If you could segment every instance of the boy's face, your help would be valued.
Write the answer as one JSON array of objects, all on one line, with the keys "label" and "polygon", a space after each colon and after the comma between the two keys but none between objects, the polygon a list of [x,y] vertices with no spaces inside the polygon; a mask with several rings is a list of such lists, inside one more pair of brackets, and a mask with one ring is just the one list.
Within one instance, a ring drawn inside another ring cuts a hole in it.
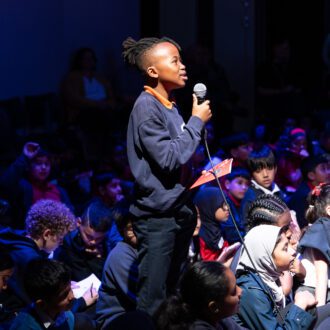
[{"label": "boy's face", "polygon": [[268,168],[260,169],[256,171],[255,170],[252,174],[253,179],[261,186],[267,189],[269,189],[271,186],[273,184],[276,172],[276,167],[272,168]]},{"label": "boy's face", "polygon": [[46,229],[43,235],[43,243],[42,250],[43,250],[48,253],[50,253],[54,251],[63,243],[63,239],[65,235],[66,235],[68,231],[66,230],[65,232],[56,234],[50,233],[52,232],[48,229]]},{"label": "boy's face", "polygon": [[308,173],[308,177],[312,182],[313,184],[318,185],[323,182],[328,183],[330,182],[330,165],[327,163],[320,163],[315,167],[314,171],[312,171]]},{"label": "boy's face", "polygon": [[46,306],[47,312],[51,315],[57,315],[61,313],[62,312],[70,310],[74,297],[73,292],[71,288],[71,283],[67,283],[63,288],[54,298],[46,302],[44,302]]},{"label": "boy's face", "polygon": [[106,238],[107,232],[98,232],[96,231],[87,224],[82,224],[79,226],[79,230],[83,241],[88,250],[92,250],[101,244],[104,240]]},{"label": "boy's face", "polygon": [[246,161],[250,154],[252,150],[252,147],[250,143],[246,143],[246,144],[239,146],[238,147],[231,150],[231,153],[234,158],[242,161]]},{"label": "boy's face", "polygon": [[307,144],[306,137],[304,136],[300,136],[298,137],[292,141],[291,146],[292,150],[297,153],[298,153],[303,150],[307,148]]},{"label": "boy's face", "polygon": [[249,186],[250,182],[249,180],[243,177],[237,177],[230,181],[228,180],[226,180],[225,184],[227,189],[230,193],[230,194],[236,198],[236,199],[241,200],[243,199],[247,190]]},{"label": "boy's face", "polygon": [[46,156],[40,156],[33,160],[31,164],[31,168],[30,172],[33,179],[37,181],[44,181],[48,179],[50,173],[51,167],[51,163],[48,157]]},{"label": "boy's face", "polygon": [[180,88],[185,86],[187,78],[185,67],[181,61],[181,57],[177,48],[172,43],[168,42],[163,42],[158,44],[152,49],[148,55],[150,62],[147,72],[150,77],[155,78],[162,84],[167,92],[168,92],[174,89]]},{"label": "boy's face", "polygon": [[7,269],[0,271],[0,292],[7,289],[7,284],[9,279],[13,273],[14,269],[12,268],[8,269]]},{"label": "boy's face", "polygon": [[112,205],[119,201],[124,197],[122,193],[122,189],[120,183],[121,183],[119,179],[115,178],[116,179],[113,179],[109,182],[103,187],[101,189],[101,194],[108,204]]}]

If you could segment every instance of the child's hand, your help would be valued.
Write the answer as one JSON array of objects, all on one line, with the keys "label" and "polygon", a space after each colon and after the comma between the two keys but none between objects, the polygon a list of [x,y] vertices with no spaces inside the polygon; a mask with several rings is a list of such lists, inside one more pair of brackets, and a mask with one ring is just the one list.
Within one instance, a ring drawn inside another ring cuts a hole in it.
[{"label": "child's hand", "polygon": [[295,258],[291,265],[290,266],[289,271],[293,273],[300,279],[301,279],[305,278],[306,272],[305,268],[301,262],[298,258]]},{"label": "child's hand", "polygon": [[23,150],[23,154],[29,159],[30,159],[34,158],[37,154],[40,148],[39,144],[37,143],[32,142],[28,142],[24,145]]},{"label": "child's hand", "polygon": [[83,299],[85,300],[86,306],[89,306],[95,303],[97,300],[99,296],[97,290],[94,288],[86,290],[86,291],[83,295]]},{"label": "child's hand", "polygon": [[316,306],[317,302],[317,301],[314,295],[308,291],[300,291],[296,293],[294,301],[295,305],[305,310],[312,307]]},{"label": "child's hand", "polygon": [[195,94],[193,94],[193,99],[192,116],[196,116],[200,118],[204,123],[208,122],[212,116],[212,113],[210,107],[210,102],[211,101],[207,100],[200,104],[198,104],[197,98]]},{"label": "child's hand", "polygon": [[86,252],[94,255],[95,257],[100,258],[102,257],[103,251],[102,247],[100,246],[94,246],[92,247],[86,247],[85,250]]}]

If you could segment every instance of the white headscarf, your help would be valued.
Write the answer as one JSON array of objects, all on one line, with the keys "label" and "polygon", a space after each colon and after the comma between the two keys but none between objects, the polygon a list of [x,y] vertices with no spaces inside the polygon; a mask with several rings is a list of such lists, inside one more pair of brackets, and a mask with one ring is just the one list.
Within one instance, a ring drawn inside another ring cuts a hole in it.
[{"label": "white headscarf", "polygon": [[244,247],[240,259],[238,269],[245,269],[242,265],[254,269],[255,266],[263,281],[271,290],[274,294],[275,300],[279,305],[284,306],[285,299],[282,288],[275,283],[279,279],[281,272],[277,270],[272,257],[272,253],[275,247],[276,243],[281,227],[270,225],[259,225],[250,230],[245,237],[245,244],[253,261],[254,265],[252,264]]}]

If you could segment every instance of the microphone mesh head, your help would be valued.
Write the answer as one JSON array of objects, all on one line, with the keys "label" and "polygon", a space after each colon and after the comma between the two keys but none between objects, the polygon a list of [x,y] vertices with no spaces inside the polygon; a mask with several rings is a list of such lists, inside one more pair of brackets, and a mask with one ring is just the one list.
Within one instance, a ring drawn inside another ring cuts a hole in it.
[{"label": "microphone mesh head", "polygon": [[194,86],[193,91],[196,94],[197,98],[201,98],[202,99],[206,96],[207,90],[206,86],[202,83],[198,83]]}]

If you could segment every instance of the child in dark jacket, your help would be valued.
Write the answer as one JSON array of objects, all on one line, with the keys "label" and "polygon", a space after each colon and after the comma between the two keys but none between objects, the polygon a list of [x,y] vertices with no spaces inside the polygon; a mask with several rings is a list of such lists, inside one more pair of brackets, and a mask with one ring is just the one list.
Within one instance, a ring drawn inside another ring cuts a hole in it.
[{"label": "child in dark jacket", "polygon": [[10,254],[15,264],[15,271],[9,283],[9,289],[16,299],[12,309],[17,310],[26,305],[29,301],[23,286],[23,279],[26,265],[30,260],[37,259],[44,259],[60,245],[65,235],[69,230],[74,228],[76,224],[75,218],[69,209],[61,203],[49,200],[41,200],[32,206],[26,218],[26,231],[16,231],[9,228],[0,231],[0,244],[1,250]]},{"label": "child in dark jacket", "polygon": [[[9,282],[8,293],[4,299],[4,303],[9,311],[18,311],[31,302],[24,289],[23,282],[26,266],[29,261],[37,259],[45,259],[61,244],[66,233],[76,227],[76,221],[74,216],[68,208],[64,204],[50,200],[41,200],[32,206],[28,213],[26,220],[26,231],[16,231],[8,228],[0,231],[0,249],[10,254],[15,264],[15,271]],[[74,306],[73,311],[82,310],[88,305],[92,304],[97,299],[85,294],[83,298],[76,300]]]},{"label": "child in dark jacket", "polygon": [[[242,210],[241,203],[247,191],[250,184],[250,175],[247,169],[244,168],[234,167],[230,174],[226,175],[224,179],[227,192],[226,196],[226,200],[229,206],[236,223],[239,231],[243,238],[245,234],[245,228],[243,218],[243,214]],[[235,226],[232,218],[229,214],[229,219],[225,222],[221,222],[221,228],[224,234],[224,238],[230,245],[237,242],[241,242],[239,235]]]},{"label": "child in dark jacket", "polygon": [[15,317],[14,313],[12,313],[8,311],[3,301],[3,295],[2,293],[6,291],[8,286],[8,282],[14,271],[14,262],[13,260],[8,253],[6,253],[0,252],[0,325],[1,323],[3,329],[7,329],[10,325],[10,321]]},{"label": "child in dark jacket", "polygon": [[177,295],[172,296],[165,301],[160,308],[156,316],[157,330],[179,329],[182,330],[240,330],[246,329],[235,323],[231,316],[238,311],[242,290],[237,286],[235,277],[231,270],[220,263],[216,262],[212,262],[198,261],[192,265],[190,269],[184,274],[180,283],[180,287]]},{"label": "child in dark jacket", "polygon": [[196,194],[194,201],[200,215],[201,225],[199,233],[200,251],[201,259],[209,261],[217,260],[224,248],[228,246],[228,242],[224,240],[223,233],[219,224],[228,220],[229,215],[228,206],[224,200],[219,189],[214,187],[205,187]]},{"label": "child in dark jacket", "polygon": [[126,201],[119,202],[113,212],[113,216],[116,222],[118,229],[124,240],[118,243],[108,256],[104,268],[101,286],[99,290],[99,299],[96,306],[97,312],[97,324],[100,329],[107,328],[115,320],[121,322],[120,318],[125,318],[125,313],[136,310],[138,269],[137,240],[132,228],[131,217],[128,210],[128,205]]},{"label": "child in dark jacket", "polygon": [[14,163],[9,166],[0,179],[0,186],[4,195],[10,202],[11,206],[13,221],[10,225],[15,228],[24,229],[24,220],[27,212],[33,204],[42,199],[48,199],[64,203],[69,208],[73,211],[73,207],[65,190],[57,185],[49,181],[51,170],[51,161],[50,154],[41,148],[38,143],[29,142],[24,145],[22,155],[18,157]]},{"label": "child in dark jacket", "polygon": [[252,152],[249,157],[247,161],[248,168],[252,176],[251,185],[247,191],[244,198],[242,202],[243,213],[243,217],[245,224],[246,222],[247,216],[250,205],[257,197],[263,194],[269,194],[276,195],[284,201],[286,201],[286,195],[282,192],[278,186],[274,181],[277,168],[276,163],[275,157],[273,153],[269,147],[265,146],[261,150]]},{"label": "child in dark jacket", "polygon": [[44,259],[36,259],[29,262],[26,268],[26,272],[24,278],[24,286],[32,303],[29,307],[19,313],[12,325],[10,329],[15,330],[23,330],[28,329],[41,330],[49,328],[56,330],[74,330],[74,316],[70,310],[74,298],[70,281],[70,270],[63,264],[54,260]]},{"label": "child in dark jacket", "polygon": [[321,156],[311,156],[302,160],[301,168],[303,180],[296,190],[292,195],[288,203],[289,207],[295,211],[300,228],[307,227],[308,223],[305,217],[305,213],[308,208],[308,204],[307,199],[308,195],[315,187],[324,182],[330,182],[330,168],[327,159]]},{"label": "child in dark jacket", "polygon": [[283,292],[281,286],[277,283],[282,272],[289,270],[290,266],[294,262],[295,254],[293,250],[288,249],[289,241],[286,234],[287,228],[268,225],[260,225],[251,229],[247,234],[245,238],[245,244],[246,248],[249,252],[249,256],[244,248],[239,263],[238,269],[236,273],[238,286],[243,290],[241,298],[240,307],[235,319],[238,323],[250,329],[266,330],[289,329],[295,330],[312,328],[315,316],[305,310],[315,306],[317,302],[314,296],[309,291],[300,292],[295,295],[294,302],[282,316],[282,322],[278,314],[284,307],[285,301]]},{"label": "child in dark jacket", "polygon": [[[107,246],[114,245],[122,239],[117,230],[112,218],[112,210],[99,201],[93,201],[87,208],[81,218],[78,218],[78,228],[70,232],[64,237],[63,244],[55,251],[54,258],[63,262],[71,269],[72,280],[76,281],[80,281],[87,277],[93,273],[101,280],[104,263],[109,251]],[[110,240],[112,241],[110,245]]]}]

